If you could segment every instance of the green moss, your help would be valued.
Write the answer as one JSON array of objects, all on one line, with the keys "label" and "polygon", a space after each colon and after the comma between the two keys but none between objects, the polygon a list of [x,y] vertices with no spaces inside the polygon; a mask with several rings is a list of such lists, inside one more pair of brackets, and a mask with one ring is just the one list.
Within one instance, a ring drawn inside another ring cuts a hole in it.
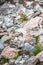
[{"label": "green moss", "polygon": [[16,60],[19,56],[18,52],[17,54],[16,52],[14,59]]},{"label": "green moss", "polygon": [[4,63],[9,62],[9,59],[7,59],[3,57],[2,57],[0,61],[0,63]]},{"label": "green moss", "polygon": [[23,21],[27,21],[28,19],[27,15],[25,14],[23,14],[21,18]]},{"label": "green moss", "polygon": [[40,49],[36,44],[35,48],[34,55],[36,55],[40,52],[42,51]]}]

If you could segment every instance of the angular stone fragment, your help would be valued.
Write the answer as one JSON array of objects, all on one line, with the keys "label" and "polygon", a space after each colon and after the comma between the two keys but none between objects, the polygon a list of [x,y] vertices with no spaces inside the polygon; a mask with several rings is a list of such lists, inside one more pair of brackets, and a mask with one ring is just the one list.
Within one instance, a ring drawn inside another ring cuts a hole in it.
[{"label": "angular stone fragment", "polygon": [[9,46],[7,47],[2,51],[1,55],[6,58],[9,59],[14,58],[17,51],[15,50],[17,49],[11,48]]},{"label": "angular stone fragment", "polygon": [[29,29],[33,29],[39,25],[37,24],[39,24],[42,22],[42,18],[40,17],[36,17],[34,18],[33,18],[28,22],[24,25],[24,30],[25,28],[28,32]]},{"label": "angular stone fragment", "polygon": [[8,63],[4,63],[6,64],[2,64],[5,65],[10,65]]},{"label": "angular stone fragment", "polygon": [[36,57],[38,58],[40,62],[43,62],[43,51],[41,51]]},{"label": "angular stone fragment", "polygon": [[5,35],[9,35],[8,34],[7,32],[2,32],[1,34],[0,32],[0,37]]},{"label": "angular stone fragment", "polygon": [[30,45],[29,43],[25,43],[23,47],[23,50],[27,52],[33,52],[34,50],[34,46]]},{"label": "angular stone fragment", "polygon": [[4,35],[1,39],[2,43],[3,43],[10,40],[10,37],[6,35]]},{"label": "angular stone fragment", "polygon": [[0,42],[0,54],[4,48],[4,44]]},{"label": "angular stone fragment", "polygon": [[28,64],[26,65],[36,65],[38,61],[37,57],[32,57],[28,60]]}]

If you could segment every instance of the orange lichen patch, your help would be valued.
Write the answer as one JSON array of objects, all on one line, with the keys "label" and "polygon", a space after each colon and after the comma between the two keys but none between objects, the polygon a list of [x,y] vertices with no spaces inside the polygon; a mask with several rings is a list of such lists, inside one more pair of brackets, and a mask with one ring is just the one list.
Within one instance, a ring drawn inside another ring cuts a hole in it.
[{"label": "orange lichen patch", "polygon": [[19,16],[21,16],[23,15],[19,12],[17,12],[18,17]]},{"label": "orange lichen patch", "polygon": [[21,13],[18,13],[18,16],[21,16]]},{"label": "orange lichen patch", "polygon": [[31,40],[31,35],[29,33],[26,37],[26,40],[27,42]]}]

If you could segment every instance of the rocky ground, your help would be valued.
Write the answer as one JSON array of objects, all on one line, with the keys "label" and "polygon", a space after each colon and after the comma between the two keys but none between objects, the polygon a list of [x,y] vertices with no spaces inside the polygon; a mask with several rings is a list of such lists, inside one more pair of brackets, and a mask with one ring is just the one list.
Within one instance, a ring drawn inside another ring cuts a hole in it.
[{"label": "rocky ground", "polygon": [[30,1],[26,0],[22,1],[24,0],[18,1],[20,0],[11,0],[13,1],[9,0],[11,1],[7,0],[8,1],[4,0],[0,0],[0,65],[43,65],[43,1],[41,0]]}]

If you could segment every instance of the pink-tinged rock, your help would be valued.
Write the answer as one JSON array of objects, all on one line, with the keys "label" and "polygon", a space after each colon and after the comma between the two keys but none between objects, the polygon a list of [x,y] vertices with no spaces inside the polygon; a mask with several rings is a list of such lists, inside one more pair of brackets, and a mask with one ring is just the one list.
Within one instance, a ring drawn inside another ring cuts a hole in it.
[{"label": "pink-tinged rock", "polygon": [[33,18],[24,25],[24,30],[25,28],[28,32],[29,29],[33,29],[33,28],[37,27],[38,23],[41,23],[42,22],[42,18],[40,17],[36,17],[34,18]]},{"label": "pink-tinged rock", "polygon": [[1,55],[6,58],[9,59],[14,58],[16,51],[14,48],[10,48],[9,46],[7,47],[2,51]]},{"label": "pink-tinged rock", "polygon": [[41,51],[37,56],[37,58],[40,60],[38,61],[43,61],[43,51]]}]

